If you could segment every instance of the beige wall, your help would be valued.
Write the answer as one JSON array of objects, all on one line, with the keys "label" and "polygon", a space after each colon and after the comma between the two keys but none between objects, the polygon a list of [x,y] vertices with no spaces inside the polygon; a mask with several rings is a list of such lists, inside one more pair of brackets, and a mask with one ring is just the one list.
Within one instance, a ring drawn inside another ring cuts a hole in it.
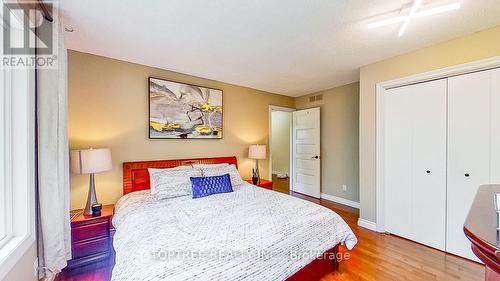
[{"label": "beige wall", "polygon": [[291,112],[278,111],[274,111],[270,114],[272,114],[271,123],[272,130],[271,131],[271,139],[272,161],[272,168],[273,172],[278,172],[285,173],[289,174],[290,158],[290,146]]},{"label": "beige wall", "polygon": [[500,26],[493,28],[412,52],[369,65],[360,68],[360,133],[360,198],[361,208],[360,217],[370,221],[376,222],[376,197],[375,190],[376,178],[375,174],[376,150],[375,142],[376,134],[376,110],[375,106],[376,84],[385,81],[420,73],[491,57],[500,56]]},{"label": "beige wall", "polygon": [[[122,163],[128,161],[217,156],[237,156],[243,178],[250,177],[253,161],[246,158],[249,144],[268,143],[269,120],[268,105],[276,105],[290,107],[295,106],[293,98],[224,83],[131,63],[69,50],[68,82],[69,100],[69,136],[71,148],[111,147],[114,167],[112,171],[96,175],[96,186],[99,201],[105,204],[115,202],[122,196]],[[222,140],[148,140],[148,101],[147,82],[148,76],[207,86],[224,90],[224,134]],[[88,186],[88,176],[71,175],[71,208],[83,208],[86,201]],[[261,161],[261,176],[268,179],[268,161]]]},{"label": "beige wall", "polygon": [[[321,106],[321,163],[322,167],[321,192],[353,201],[359,202],[358,163],[359,155],[358,139],[359,95],[359,83],[354,83],[301,97],[296,99],[296,109],[302,109]],[[323,100],[309,103],[309,96],[323,94]],[[347,185],[347,191],[342,191],[342,185]]]},{"label": "beige wall", "polygon": [[35,241],[31,246],[4,278],[3,281],[33,281],[38,279],[34,274],[34,263],[37,258],[37,245]]}]

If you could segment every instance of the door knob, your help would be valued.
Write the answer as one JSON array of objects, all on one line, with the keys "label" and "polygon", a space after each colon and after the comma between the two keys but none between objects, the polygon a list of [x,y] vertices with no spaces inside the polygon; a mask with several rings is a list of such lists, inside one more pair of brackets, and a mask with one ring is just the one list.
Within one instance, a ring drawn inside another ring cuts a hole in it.
[{"label": "door knob", "polygon": [[432,172],[430,170],[426,170],[426,173],[429,174]]},{"label": "door knob", "polygon": [[464,177],[469,177],[471,175],[468,173],[463,174],[466,176]]},{"label": "door knob", "polygon": [[319,156],[315,155],[317,156],[311,157],[314,159],[319,159]]}]

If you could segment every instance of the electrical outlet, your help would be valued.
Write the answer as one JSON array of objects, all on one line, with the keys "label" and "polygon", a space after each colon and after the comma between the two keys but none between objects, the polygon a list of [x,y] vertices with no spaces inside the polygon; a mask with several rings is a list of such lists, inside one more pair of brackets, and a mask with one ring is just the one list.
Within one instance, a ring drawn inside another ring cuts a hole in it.
[{"label": "electrical outlet", "polygon": [[343,191],[347,191],[347,185],[342,185],[342,189]]}]

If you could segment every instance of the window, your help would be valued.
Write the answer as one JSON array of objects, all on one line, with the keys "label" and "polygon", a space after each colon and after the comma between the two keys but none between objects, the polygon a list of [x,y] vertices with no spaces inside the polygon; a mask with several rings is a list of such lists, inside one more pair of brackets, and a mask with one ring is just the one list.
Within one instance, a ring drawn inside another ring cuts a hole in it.
[{"label": "window", "polygon": [[[31,68],[10,69],[0,69],[0,116],[0,281],[35,242],[35,105],[35,70]],[[11,25],[11,36],[11,40],[22,40],[24,34],[22,24],[17,15],[10,13]]]}]

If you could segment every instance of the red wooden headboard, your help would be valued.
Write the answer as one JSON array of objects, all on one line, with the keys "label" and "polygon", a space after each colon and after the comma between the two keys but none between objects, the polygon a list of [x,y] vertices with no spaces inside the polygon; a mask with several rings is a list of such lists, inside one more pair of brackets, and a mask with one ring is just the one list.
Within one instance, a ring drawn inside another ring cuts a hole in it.
[{"label": "red wooden headboard", "polygon": [[148,168],[171,168],[184,165],[199,164],[216,164],[225,163],[237,165],[237,158],[233,156],[231,157],[201,158],[187,159],[165,160],[130,162],[123,163],[123,195],[135,191],[150,189],[150,182]]}]

